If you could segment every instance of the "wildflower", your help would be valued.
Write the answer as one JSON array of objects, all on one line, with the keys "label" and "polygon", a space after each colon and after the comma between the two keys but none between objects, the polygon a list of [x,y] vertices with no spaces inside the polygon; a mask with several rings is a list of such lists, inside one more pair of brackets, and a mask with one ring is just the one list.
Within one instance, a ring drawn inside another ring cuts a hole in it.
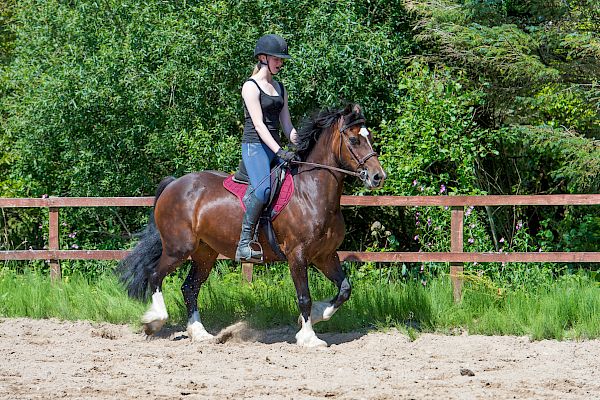
[{"label": "wildflower", "polygon": [[432,225],[432,221],[431,218],[428,218],[427,221],[427,225],[430,226]]},{"label": "wildflower", "polygon": [[419,235],[415,235],[414,238],[415,242],[416,241],[419,239]]},{"label": "wildflower", "polygon": [[468,239],[468,241],[470,244],[474,243],[475,239],[474,241],[474,237],[473,239],[472,237]]},{"label": "wildflower", "polygon": [[475,224],[471,224],[468,226],[472,229],[474,229],[476,225]]},{"label": "wildflower", "polygon": [[420,186],[420,191],[424,191],[425,190],[424,186]]},{"label": "wildflower", "polygon": [[419,182],[415,179],[414,181],[413,179],[413,187],[417,185],[418,183]]},{"label": "wildflower", "polygon": [[44,194],[40,197],[43,199],[44,199],[48,198],[48,195],[46,194]]},{"label": "wildflower", "polygon": [[502,237],[503,238],[500,238],[499,242],[502,243],[506,242],[504,241],[506,240]]},{"label": "wildflower", "polygon": [[71,248],[76,249],[77,249],[80,247],[76,244],[72,244]]},{"label": "wildflower", "polygon": [[465,214],[466,218],[467,217],[470,215],[474,208],[473,206],[469,206],[466,211]]},{"label": "wildflower", "polygon": [[499,251],[501,254],[503,252],[503,248],[500,248]]},{"label": "wildflower", "polygon": [[421,282],[422,286],[426,286],[427,285],[427,281],[425,280],[421,280]]},{"label": "wildflower", "polygon": [[417,225],[415,226],[419,226],[420,224],[421,223],[417,220],[415,224]]},{"label": "wildflower", "polygon": [[516,228],[518,230],[519,230],[523,227],[523,223],[520,219],[517,223]]},{"label": "wildflower", "polygon": [[76,232],[73,232],[69,234],[68,237],[71,238],[75,238],[76,236]]},{"label": "wildflower", "polygon": [[444,193],[445,191],[446,193],[446,188],[444,184],[443,183],[440,187],[440,194]]},{"label": "wildflower", "polygon": [[448,206],[444,206],[444,210],[448,210],[450,208]]},{"label": "wildflower", "polygon": [[541,253],[542,252],[542,248],[539,248],[538,251],[539,252]]}]

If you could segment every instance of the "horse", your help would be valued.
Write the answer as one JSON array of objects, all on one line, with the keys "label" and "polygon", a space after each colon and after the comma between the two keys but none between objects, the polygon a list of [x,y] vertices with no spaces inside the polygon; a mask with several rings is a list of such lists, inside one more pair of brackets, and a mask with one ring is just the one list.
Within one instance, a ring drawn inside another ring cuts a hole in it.
[{"label": "horse", "polygon": [[[342,267],[336,251],[344,239],[345,229],[340,203],[345,175],[353,175],[359,178],[368,189],[382,187],[386,175],[372,146],[372,135],[365,125],[365,118],[359,104],[348,104],[345,108],[321,110],[305,120],[298,133],[297,153],[300,159],[293,169],[294,195],[272,224],[280,249],[287,259],[297,295],[301,328],[295,336],[297,345],[309,347],[327,346],[326,342],[318,338],[313,329],[313,324],[328,320],[351,295],[351,285]],[[160,330],[168,318],[161,287],[164,278],[191,256],[192,265],[181,288],[188,314],[187,332],[193,342],[211,339],[200,318],[197,302],[200,287],[207,279],[219,254],[234,259],[243,213],[239,200],[222,186],[229,174],[209,170],[187,174],[179,178],[167,177],[160,182],[156,191],[153,213],[136,246],[119,264],[117,271],[129,295],[142,300],[152,297],[152,303],[141,319],[145,333],[150,336]],[[312,264],[337,286],[337,295],[328,301],[312,302],[308,282],[308,267]],[[278,257],[262,232],[258,238],[264,250],[264,262],[279,261]]]}]

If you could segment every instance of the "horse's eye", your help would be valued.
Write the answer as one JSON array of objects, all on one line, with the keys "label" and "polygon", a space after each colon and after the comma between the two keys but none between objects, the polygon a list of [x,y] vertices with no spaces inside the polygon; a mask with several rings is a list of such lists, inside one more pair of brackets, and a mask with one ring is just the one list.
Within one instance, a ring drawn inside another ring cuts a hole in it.
[{"label": "horse's eye", "polygon": [[355,137],[350,137],[349,139],[349,143],[354,146],[359,144],[359,138]]}]

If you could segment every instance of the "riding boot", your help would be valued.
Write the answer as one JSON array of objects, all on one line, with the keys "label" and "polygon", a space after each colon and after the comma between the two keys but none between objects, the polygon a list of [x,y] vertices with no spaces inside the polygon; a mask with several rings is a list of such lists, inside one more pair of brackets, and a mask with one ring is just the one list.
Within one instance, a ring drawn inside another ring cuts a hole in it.
[{"label": "riding boot", "polygon": [[263,209],[263,203],[252,192],[248,195],[244,196],[243,202],[246,207],[246,211],[242,223],[241,234],[237,249],[236,250],[235,261],[262,262],[263,258],[262,248],[259,246],[260,250],[256,250],[251,247],[251,242],[253,241],[255,228]]}]

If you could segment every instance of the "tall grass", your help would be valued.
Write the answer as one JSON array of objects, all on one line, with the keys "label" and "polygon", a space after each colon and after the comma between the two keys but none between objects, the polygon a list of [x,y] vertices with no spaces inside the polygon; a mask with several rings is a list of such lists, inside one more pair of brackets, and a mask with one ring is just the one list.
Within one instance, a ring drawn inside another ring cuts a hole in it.
[{"label": "tall grass", "polygon": [[[498,335],[527,335],[535,339],[600,338],[600,289],[595,281],[585,274],[570,275],[526,289],[502,289],[488,279],[469,276],[464,286],[462,303],[453,303],[451,286],[447,276],[442,274],[427,281],[411,280],[388,282],[354,276],[352,297],[332,319],[316,326],[317,331],[343,331],[400,327],[410,334],[420,331],[448,333],[452,334],[466,330],[471,334]],[[86,320],[136,324],[148,305],[128,298],[113,275],[106,273],[90,278],[76,273],[52,284],[46,273],[27,269],[17,272],[12,269],[0,269],[0,315],[8,317],[56,318],[70,320]],[[202,287],[199,298],[200,311],[203,321],[209,329],[218,329],[242,319],[259,328],[271,327],[296,323],[298,315],[294,286],[286,268],[257,267],[252,285],[244,283],[239,272],[231,269],[225,264],[221,264]],[[165,279],[163,291],[172,324],[184,325],[187,318],[180,288],[184,275],[183,271]],[[336,293],[335,287],[318,272],[310,273],[311,294],[314,300],[329,299]]]}]

